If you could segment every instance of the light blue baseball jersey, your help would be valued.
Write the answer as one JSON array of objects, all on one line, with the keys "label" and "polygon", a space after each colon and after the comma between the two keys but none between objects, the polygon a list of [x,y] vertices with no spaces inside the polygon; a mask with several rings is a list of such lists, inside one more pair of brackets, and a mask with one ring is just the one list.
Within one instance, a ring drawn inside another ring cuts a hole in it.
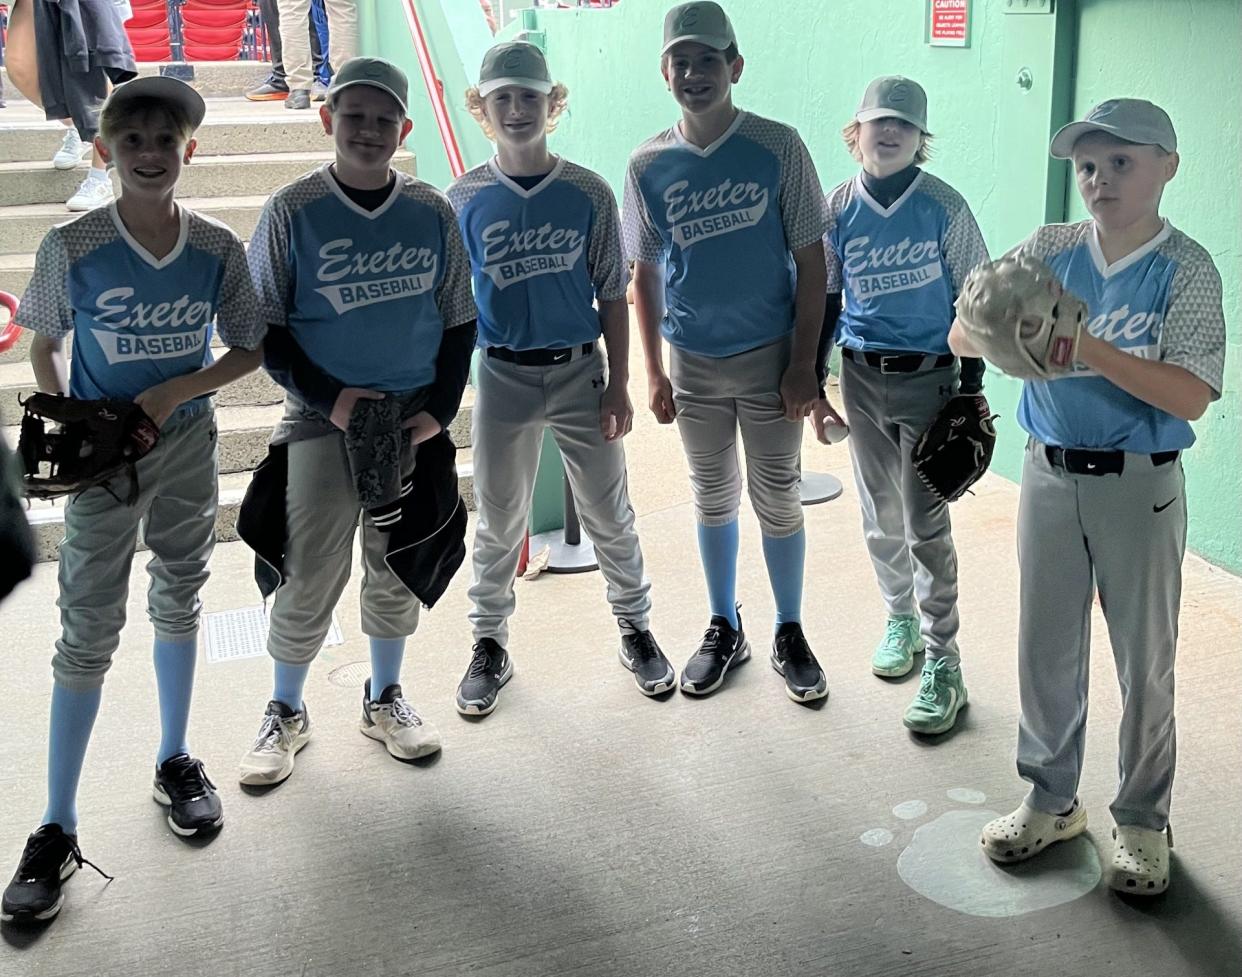
[{"label": "light blue baseball jersey", "polygon": [[829,292],[843,291],[843,307],[838,323],[837,345],[856,350],[875,351],[888,350],[948,354],[947,336],[954,316],[953,303],[969,271],[988,258],[986,246],[969,206],[957,191],[931,174],[920,171],[904,194],[885,209],[870,195],[859,174],[828,193],[829,229],[825,238]]},{"label": "light blue baseball jersey", "polygon": [[470,267],[450,203],[442,193],[408,174],[398,173],[390,195],[375,211],[368,211],[349,199],[325,165],[275,192],[265,205],[248,249],[249,264],[266,322],[289,329],[300,347],[317,367],[343,384],[387,392],[406,392],[431,384],[435,377],[435,363],[444,329],[473,321],[476,313],[470,289]]},{"label": "light blue baseball jersey", "polygon": [[[1110,266],[1103,257],[1093,220],[1073,224],[1044,226],[1016,249],[1047,261],[1067,289],[1085,301],[1088,311],[1087,331],[1133,356],[1175,364],[1203,380],[1218,399],[1222,386],[1226,337],[1220,276],[1207,250],[1168,223],[1154,239]],[[1025,382],[1017,414],[1020,425],[1040,442],[1062,447],[1153,453],[1187,448],[1196,440],[1189,423],[1142,401],[1079,363],[1071,374],[1049,381]]]},{"label": "light blue baseball jersey", "polygon": [[113,203],[51,230],[40,245],[34,271],[15,318],[23,326],[53,339],[73,334],[69,381],[71,396],[82,399],[113,398],[130,400],[158,383],[199,370],[213,361],[210,349],[213,326],[227,346],[255,350],[266,332],[247,269],[244,247],[236,234],[224,225],[179,205],[180,234],[173,249],[161,259],[152,255],[129,233]]},{"label": "light blue baseball jersey", "polygon": [[722,358],[772,343],[791,331],[794,324],[795,268],[791,253],[816,242],[825,232],[827,221],[821,187],[810,154],[794,128],[741,110],[727,132],[704,149],[687,142],[676,125],[647,141],[630,156],[622,209],[625,250],[631,260],[665,264],[665,314],[661,332],[671,344],[696,354]]},{"label": "light blue baseball jersey", "polygon": [[478,344],[519,350],[572,347],[596,340],[602,332],[594,301],[624,300],[628,274],[623,260],[616,200],[606,182],[594,172],[559,158],[551,172],[536,186],[527,190],[504,174],[494,159],[465,173],[446,192],[457,214],[474,273],[475,296],[478,306]]}]

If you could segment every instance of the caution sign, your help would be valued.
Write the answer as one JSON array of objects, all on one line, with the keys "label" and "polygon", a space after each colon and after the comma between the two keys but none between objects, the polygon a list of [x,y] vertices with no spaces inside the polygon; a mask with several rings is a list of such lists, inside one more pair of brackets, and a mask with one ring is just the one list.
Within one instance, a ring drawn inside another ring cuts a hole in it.
[{"label": "caution sign", "polygon": [[934,46],[967,47],[969,43],[970,12],[971,0],[928,0],[926,37],[927,43]]}]

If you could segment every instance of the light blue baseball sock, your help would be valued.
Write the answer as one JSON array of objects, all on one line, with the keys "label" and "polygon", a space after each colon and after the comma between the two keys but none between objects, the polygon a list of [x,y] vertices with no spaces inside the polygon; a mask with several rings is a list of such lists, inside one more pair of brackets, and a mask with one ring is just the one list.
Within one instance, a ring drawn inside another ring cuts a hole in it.
[{"label": "light blue baseball sock", "polygon": [[791,535],[783,537],[762,536],[763,550],[776,610],[775,625],[800,622],[804,574],[806,537],[804,528]]},{"label": "light blue baseball sock", "polygon": [[400,672],[405,648],[406,638],[381,638],[369,636],[371,665],[371,699],[376,702],[387,687],[400,682]]},{"label": "light blue baseball sock", "polygon": [[302,711],[303,706],[303,690],[310,668],[310,664],[298,665],[274,661],[274,689],[272,698],[283,703],[296,712]]},{"label": "light blue baseball sock", "polygon": [[77,830],[76,798],[85,755],[102,696],[102,687],[86,690],[72,690],[54,683],[51,702],[48,749],[48,802],[43,818],[43,824],[58,823],[66,833],[75,834]]},{"label": "light blue baseball sock", "polygon": [[738,626],[736,603],[737,562],[739,545],[739,522],[735,519],[727,524],[716,526],[697,525],[697,535],[700,554],[706,580],[711,614],[726,618],[734,629]]},{"label": "light blue baseball sock", "polygon": [[197,654],[197,636],[176,641],[158,637],[154,641],[153,660],[157,686],[161,726],[161,739],[156,761],[158,765],[175,755],[189,752],[187,734]]}]

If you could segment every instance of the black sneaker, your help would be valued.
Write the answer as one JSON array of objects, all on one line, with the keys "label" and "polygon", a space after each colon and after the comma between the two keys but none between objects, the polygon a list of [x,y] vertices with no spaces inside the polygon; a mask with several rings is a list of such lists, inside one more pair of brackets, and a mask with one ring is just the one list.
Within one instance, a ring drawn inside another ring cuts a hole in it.
[{"label": "black sneaker", "polygon": [[83,864],[89,865],[111,882],[111,877],[81,856],[76,835],[66,834],[60,825],[52,823],[41,826],[29,836],[16,872],[4,893],[0,908],[0,921],[27,924],[50,921],[56,917],[63,904],[62,884]]},{"label": "black sneaker", "polygon": [[796,622],[789,622],[779,626],[774,640],[771,661],[773,668],[784,677],[788,696],[796,702],[808,702],[828,696],[826,677],[808,644],[800,624]]},{"label": "black sneaker", "polygon": [[512,662],[506,650],[494,639],[482,638],[473,647],[473,655],[469,666],[459,685],[456,696],[456,707],[459,713],[466,715],[486,715],[495,709],[499,690],[508,682],[514,672]]},{"label": "black sneaker", "polygon": [[737,615],[738,625],[736,631],[723,616],[713,615],[703,640],[694,655],[689,659],[682,672],[680,687],[683,693],[694,695],[707,695],[721,687],[728,669],[747,660],[750,656],[750,647],[744,634],[739,606]]},{"label": "black sneaker", "polygon": [[224,819],[221,802],[212,783],[205,773],[202,761],[182,753],[172,756],[156,768],[153,790],[153,799],[168,809],[167,821],[172,831],[183,838],[218,830],[222,825]]},{"label": "black sneaker", "polygon": [[284,101],[284,105],[285,109],[300,110],[311,109],[311,104],[310,91],[306,89],[299,89],[295,90],[291,90]]},{"label": "black sneaker", "polygon": [[277,82],[270,78],[269,79],[246,92],[245,97],[251,101],[282,101],[288,98],[289,90],[286,84]]},{"label": "black sneaker", "polygon": [[640,691],[649,696],[654,696],[671,690],[676,682],[675,670],[663,653],[650,630],[634,630],[623,633],[619,655],[621,663],[634,674],[635,681]]}]

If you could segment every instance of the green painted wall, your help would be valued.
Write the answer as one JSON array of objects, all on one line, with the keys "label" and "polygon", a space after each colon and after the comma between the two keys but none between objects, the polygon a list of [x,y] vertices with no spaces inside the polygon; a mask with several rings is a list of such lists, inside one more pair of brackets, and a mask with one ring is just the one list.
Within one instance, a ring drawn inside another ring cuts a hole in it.
[{"label": "green painted wall", "polygon": [[[1226,280],[1226,308],[1232,339],[1227,395],[1197,427],[1202,439],[1186,464],[1191,480],[1192,546],[1212,560],[1242,572],[1242,512],[1231,490],[1242,462],[1238,415],[1239,231],[1239,111],[1242,107],[1242,8],[1236,0],[1058,0],[1053,14],[1006,15],[1003,0],[974,0],[969,49],[933,48],[924,43],[924,4],[914,0],[735,0],[727,4],[747,63],[735,96],[738,105],[796,124],[810,148],[826,189],[856,171],[838,136],[868,81],[877,74],[902,73],[918,79],[928,91],[936,155],[929,167],[969,199],[993,253],[1000,254],[1045,220],[1078,219],[1080,207],[1067,168],[1046,156],[1050,133],[1082,109],[1107,95],[1134,94],[1165,104],[1178,126],[1189,158],[1167,195],[1165,213],[1212,251]],[[662,19],[670,0],[626,0],[610,10],[539,10],[536,22],[555,76],[570,88],[570,107],[551,143],[555,150],[601,172],[619,193],[628,154],[640,141],[675,121],[676,109],[658,71]],[[995,470],[1017,478],[1024,438],[1013,420],[1019,384],[990,372],[988,396],[1002,416]],[[399,37],[406,30],[397,3],[383,2],[381,52],[401,60]],[[476,54],[490,42],[481,15],[456,20],[462,36],[453,46]],[[422,174],[439,183],[425,154],[439,146],[416,117],[415,144]],[[474,0],[420,0],[422,7],[470,7]],[[1028,89],[1017,82],[1024,68],[1032,81]],[[462,76],[475,70],[476,55]]]},{"label": "green painted wall", "polygon": [[[1205,557],[1235,571],[1242,571],[1242,504],[1238,487],[1242,470],[1242,348],[1242,206],[1238,190],[1242,183],[1242,5],[1235,0],[1191,0],[1173,5],[1162,0],[1079,0],[1081,19],[1077,61],[1076,112],[1084,112],[1100,100],[1121,94],[1137,94],[1157,102],[1169,112],[1179,135],[1180,171],[1166,190],[1162,210],[1172,223],[1207,247],[1224,279],[1226,320],[1230,328],[1224,394],[1195,426],[1200,441],[1187,455],[1191,546]],[[1074,189],[1070,216],[1076,220],[1088,217]]]}]

